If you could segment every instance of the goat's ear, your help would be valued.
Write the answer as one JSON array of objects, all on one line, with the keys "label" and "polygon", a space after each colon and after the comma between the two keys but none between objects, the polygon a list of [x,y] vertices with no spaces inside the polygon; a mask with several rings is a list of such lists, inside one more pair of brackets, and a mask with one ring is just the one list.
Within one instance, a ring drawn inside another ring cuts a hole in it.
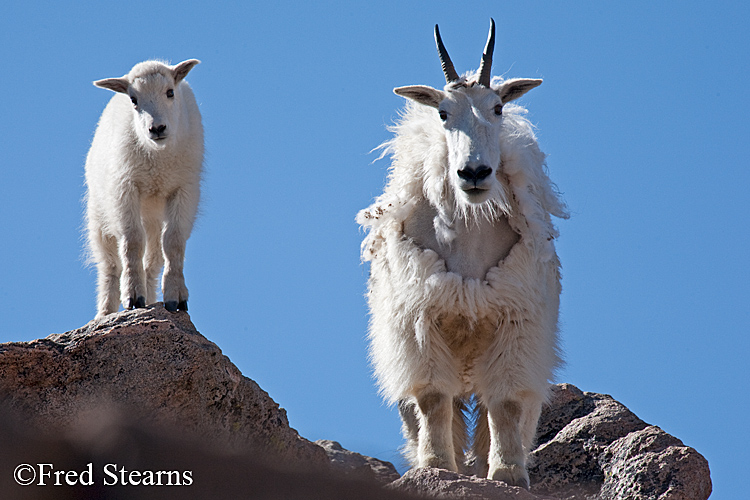
[{"label": "goat's ear", "polygon": [[121,93],[128,93],[129,81],[124,77],[119,78],[112,78],[104,79],[93,82],[95,86],[106,89],[116,92]]},{"label": "goat's ear", "polygon": [[399,87],[394,89],[394,93],[414,101],[437,109],[441,101],[445,98],[445,94],[441,91],[428,86],[416,85],[412,86]]},{"label": "goat's ear", "polygon": [[500,97],[503,104],[519,98],[532,89],[538,86],[542,83],[542,79],[511,79],[506,81],[501,84],[499,89],[495,91]]},{"label": "goat's ear", "polygon": [[196,65],[200,63],[200,61],[196,59],[191,59],[182,62],[178,64],[172,68],[172,73],[175,83],[179,83],[183,79],[184,79],[192,68]]}]

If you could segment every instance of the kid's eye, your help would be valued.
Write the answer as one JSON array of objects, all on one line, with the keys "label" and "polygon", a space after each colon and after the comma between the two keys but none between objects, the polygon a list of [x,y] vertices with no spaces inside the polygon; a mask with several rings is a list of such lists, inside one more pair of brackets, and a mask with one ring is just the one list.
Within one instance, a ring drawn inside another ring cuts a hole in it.
[{"label": "kid's eye", "polygon": [[498,104],[494,106],[494,111],[497,116],[501,116],[503,107],[502,104]]},{"label": "kid's eye", "polygon": [[174,97],[174,93],[173,89],[169,89],[168,91],[167,89],[166,95],[168,98],[172,98]]},{"label": "kid's eye", "polygon": [[134,106],[137,106],[138,102],[137,103],[137,98],[135,96],[131,96],[130,99]]},{"label": "kid's eye", "polygon": [[443,110],[440,110],[439,113],[440,118],[442,121],[446,121],[448,116],[447,112]]}]

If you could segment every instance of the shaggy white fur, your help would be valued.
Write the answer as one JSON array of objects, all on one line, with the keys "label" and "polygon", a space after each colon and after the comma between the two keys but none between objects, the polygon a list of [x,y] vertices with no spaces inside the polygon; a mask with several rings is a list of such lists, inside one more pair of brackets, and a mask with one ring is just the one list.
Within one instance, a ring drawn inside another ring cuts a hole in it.
[{"label": "shaggy white fur", "polygon": [[[560,363],[557,334],[560,285],[560,267],[553,243],[558,234],[549,216],[568,217],[566,208],[545,170],[545,159],[523,108],[507,103],[542,81],[493,79],[491,89],[477,84],[475,74],[468,74],[440,91],[421,86],[395,89],[410,100],[393,130],[395,137],[383,145],[383,153],[393,157],[385,192],[368,208],[359,213],[356,221],[369,231],[362,245],[362,259],[371,262],[368,297],[371,314],[369,334],[371,360],[383,396],[391,403],[398,403],[403,421],[407,455],[415,467],[432,466],[475,473],[527,487],[526,459],[534,440],[539,413],[555,369]],[[480,162],[493,170],[488,179],[467,186],[461,173],[468,165],[476,171]],[[477,419],[472,443],[467,443],[467,422]],[[474,416],[465,413],[470,406],[477,410]]]},{"label": "shaggy white fur", "polygon": [[165,306],[170,310],[187,310],[188,291],[184,282],[183,267],[186,242],[192,230],[200,196],[200,185],[204,151],[201,117],[193,92],[184,78],[199,61],[192,59],[172,66],[156,61],[138,63],[126,76],[96,81],[95,85],[116,92],[102,113],[86,161],[86,212],[90,260],[96,263],[98,274],[97,319],[117,310],[119,301],[128,309],[155,302],[158,277],[163,265],[162,289]]}]

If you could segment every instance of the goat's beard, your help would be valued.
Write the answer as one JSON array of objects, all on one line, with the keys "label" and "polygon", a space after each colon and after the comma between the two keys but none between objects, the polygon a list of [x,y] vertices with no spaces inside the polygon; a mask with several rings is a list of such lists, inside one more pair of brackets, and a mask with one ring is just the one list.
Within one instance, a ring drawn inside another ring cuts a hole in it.
[{"label": "goat's beard", "polygon": [[445,178],[441,203],[432,202],[438,212],[434,220],[434,228],[439,242],[449,245],[456,238],[455,228],[456,224],[463,224],[468,227],[473,226],[478,226],[481,221],[495,221],[503,217],[511,217],[513,209],[511,204],[509,188],[502,182],[494,183],[486,200],[480,203],[470,203],[464,193],[456,193],[453,186],[449,185]]},{"label": "goat's beard", "polygon": [[453,195],[454,203],[454,213],[457,219],[467,225],[476,224],[482,220],[491,221],[497,220],[501,217],[510,217],[512,209],[507,189],[500,181],[493,184],[493,185],[486,200],[480,203],[472,203],[467,200],[465,195],[461,193],[457,196]]}]

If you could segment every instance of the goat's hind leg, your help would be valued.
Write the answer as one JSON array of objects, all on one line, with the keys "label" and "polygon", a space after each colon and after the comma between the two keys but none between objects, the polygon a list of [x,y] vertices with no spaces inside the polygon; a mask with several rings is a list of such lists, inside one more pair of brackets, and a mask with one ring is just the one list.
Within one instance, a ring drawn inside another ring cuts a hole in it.
[{"label": "goat's hind leg", "polygon": [[488,412],[484,406],[477,402],[476,413],[476,423],[472,443],[472,473],[479,477],[488,477],[488,459],[490,447],[490,439],[491,441],[488,419]]},{"label": "goat's hind leg", "polygon": [[164,261],[161,238],[163,226],[162,220],[163,214],[163,207],[156,206],[149,210],[144,210],[144,214],[143,221],[146,234],[146,242],[144,260],[144,266],[146,278],[146,304],[152,304],[156,302],[159,276],[164,263]]},{"label": "goat's hind leg", "polygon": [[105,235],[99,228],[89,227],[89,240],[90,250],[97,267],[97,310],[96,319],[98,320],[109,314],[117,312],[119,305],[120,277],[122,270],[116,238],[110,235]]},{"label": "goat's hind leg", "polygon": [[402,434],[406,442],[402,449],[402,453],[411,466],[418,466],[419,431],[418,410],[416,402],[410,399],[403,399],[398,402],[398,409],[402,422]]},{"label": "goat's hind leg", "polygon": [[453,404],[453,421],[452,426],[454,453],[458,472],[464,474],[471,474],[467,460],[466,451],[468,448],[469,439],[467,418],[472,418],[469,416],[474,409],[469,406],[469,399],[455,398]]}]

